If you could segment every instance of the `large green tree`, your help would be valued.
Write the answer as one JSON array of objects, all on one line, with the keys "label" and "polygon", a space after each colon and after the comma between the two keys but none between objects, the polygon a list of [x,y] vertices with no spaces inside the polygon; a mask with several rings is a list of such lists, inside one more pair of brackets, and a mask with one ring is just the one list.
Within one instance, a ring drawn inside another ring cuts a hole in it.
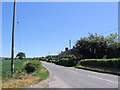
[{"label": "large green tree", "polygon": [[74,49],[75,53],[79,53],[78,54],[83,56],[83,58],[104,58],[102,57],[107,56],[107,58],[115,58],[120,57],[120,43],[118,41],[118,35],[117,33],[113,34],[110,34],[110,35],[106,37],[102,35],[98,35],[97,33],[93,34],[89,33],[89,36],[87,37],[82,38],[79,40],[77,42]]},{"label": "large green tree", "polygon": [[120,44],[118,40],[119,36],[116,32],[115,34],[113,33],[111,34],[106,37],[107,41],[107,47],[108,45],[107,51],[108,57],[111,58],[120,57]]},{"label": "large green tree", "polygon": [[26,57],[25,53],[21,52],[20,52],[16,55],[16,59],[17,58],[21,60],[25,58]]}]

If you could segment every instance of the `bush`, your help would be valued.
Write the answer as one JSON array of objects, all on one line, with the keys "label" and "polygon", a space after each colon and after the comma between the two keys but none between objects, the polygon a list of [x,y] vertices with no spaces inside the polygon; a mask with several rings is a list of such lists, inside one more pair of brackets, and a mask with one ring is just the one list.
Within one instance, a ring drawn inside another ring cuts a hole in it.
[{"label": "bush", "polygon": [[58,64],[66,66],[74,66],[78,63],[75,63],[78,61],[75,55],[66,55],[65,57],[60,59],[58,63]]},{"label": "bush", "polygon": [[53,58],[52,63],[58,64],[59,60],[55,59],[54,60]]},{"label": "bush", "polygon": [[82,65],[83,66],[87,66],[100,67],[105,67],[116,68],[120,69],[120,58],[116,58],[118,59],[87,59],[81,60],[78,64]]},{"label": "bush", "polygon": [[41,63],[38,61],[34,61],[36,60],[29,62],[28,61],[25,65],[25,69],[27,73],[32,73],[37,69],[41,67]]},{"label": "bush", "polygon": [[41,58],[41,61],[46,61],[48,59],[44,58]]},{"label": "bush", "polygon": [[48,62],[52,62],[52,60],[50,59],[45,60]]},{"label": "bush", "polygon": [[69,60],[73,60],[77,59],[75,55],[71,54],[72,55],[67,55],[63,58],[69,58]]}]

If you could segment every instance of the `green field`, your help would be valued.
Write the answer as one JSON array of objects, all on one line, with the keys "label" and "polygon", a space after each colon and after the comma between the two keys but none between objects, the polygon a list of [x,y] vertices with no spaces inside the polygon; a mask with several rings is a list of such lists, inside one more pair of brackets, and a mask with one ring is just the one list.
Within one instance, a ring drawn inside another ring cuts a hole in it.
[{"label": "green field", "polygon": [[[4,77],[7,71],[8,72],[9,71],[10,73],[11,69],[11,60],[2,60],[2,77]],[[24,62],[27,60],[14,60],[14,70],[16,70],[20,68],[23,63]]]}]

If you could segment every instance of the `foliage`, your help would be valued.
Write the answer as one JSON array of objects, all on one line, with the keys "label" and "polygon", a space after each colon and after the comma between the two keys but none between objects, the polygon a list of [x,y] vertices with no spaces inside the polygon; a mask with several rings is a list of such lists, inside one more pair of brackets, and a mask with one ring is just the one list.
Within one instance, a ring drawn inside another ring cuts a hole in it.
[{"label": "foliage", "polygon": [[42,61],[46,61],[48,59],[44,58],[39,59]]},{"label": "foliage", "polygon": [[[46,79],[49,75],[49,73],[47,69],[42,66],[40,61],[36,60],[15,60],[14,63],[15,67],[14,72],[13,79],[19,79],[26,78],[28,74],[32,74],[32,75],[40,77],[40,81]],[[2,69],[2,76],[3,82],[5,82],[11,79],[10,64],[10,60],[3,60],[2,63],[3,68]],[[45,72],[40,72],[42,68],[43,70],[44,68]]]},{"label": "foliage", "polygon": [[78,61],[75,55],[66,55],[65,57],[61,58],[58,62],[58,64],[66,66],[74,66],[78,63],[75,63]]},{"label": "foliage", "polygon": [[73,60],[77,59],[75,55],[71,54],[72,55],[67,55],[63,58],[69,58],[69,60]]},{"label": "foliage", "polygon": [[82,60],[77,64],[79,65],[86,66],[99,67],[104,67],[113,68],[120,69],[120,65],[119,67],[120,63],[120,58],[114,59],[116,58],[112,59],[86,59]]},{"label": "foliage", "polygon": [[34,58],[26,58],[23,60],[32,60]]},{"label": "foliage", "polygon": [[16,55],[16,59],[17,58],[21,60],[25,58],[26,57],[25,53],[21,52],[20,52]]},{"label": "foliage", "polygon": [[25,64],[24,66],[27,73],[32,73],[37,69],[39,68],[40,70],[41,66],[41,63],[36,60],[33,60],[35,61],[31,61],[26,63]]},{"label": "foliage", "polygon": [[59,60],[58,59],[54,59],[53,58],[52,63],[58,64]]},{"label": "foliage", "polygon": [[116,34],[110,34],[109,36],[105,37],[101,35],[98,35],[96,32],[95,35],[90,33],[89,32],[89,37],[86,37],[80,39],[80,41],[79,39],[75,45],[74,52],[75,50],[75,54],[76,53],[83,56],[83,59],[88,58],[88,59],[95,58],[102,59],[106,54],[106,58],[116,58],[120,57],[120,43],[118,41],[118,36],[117,32]]},{"label": "foliage", "polygon": [[[8,88],[11,88],[13,86],[14,86],[14,85],[12,85],[10,84],[14,81],[16,82],[17,80],[17,83],[20,82],[20,84],[15,84],[15,85],[16,86],[15,87],[19,88],[17,87],[22,87],[26,86],[24,87],[29,87],[28,85],[29,83],[29,85],[34,84],[39,81],[41,81],[49,77],[49,73],[47,69],[42,66],[40,61],[36,60],[15,60],[15,66],[18,66],[16,67],[18,68],[15,67],[15,71],[13,75],[13,78],[11,78],[11,75],[10,70],[5,70],[6,67],[9,67],[10,63],[10,60],[3,60],[3,65],[5,65],[7,66],[2,68],[4,73],[4,77],[3,75],[2,78],[3,85],[7,83]],[[36,69],[33,71],[35,72],[27,73],[31,68],[32,68]],[[34,78],[36,79],[31,79],[31,76]],[[19,85],[21,85],[21,81],[23,85],[21,86]],[[30,83],[29,80],[32,80]],[[17,64],[21,63],[20,64],[20,65]],[[26,68],[27,66],[27,70]]]},{"label": "foliage", "polygon": [[103,73],[107,73],[116,75],[120,75],[120,70],[111,68],[106,68],[98,67],[100,68],[93,67],[95,68],[91,67],[88,67],[80,65],[77,64],[75,67],[81,69],[83,69],[97,72]]},{"label": "foliage", "polygon": [[47,62],[52,62],[52,56],[47,56],[46,59],[47,57]]}]

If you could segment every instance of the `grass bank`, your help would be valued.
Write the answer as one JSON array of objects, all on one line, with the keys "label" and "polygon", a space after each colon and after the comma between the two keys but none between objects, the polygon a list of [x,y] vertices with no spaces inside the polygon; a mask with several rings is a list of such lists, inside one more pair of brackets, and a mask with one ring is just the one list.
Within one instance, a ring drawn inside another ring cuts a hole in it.
[{"label": "grass bank", "polygon": [[9,67],[10,63],[10,61],[9,60],[5,61],[3,59],[3,65],[9,65],[7,66],[3,66],[2,71],[3,69],[3,76],[2,74],[3,81],[2,88],[20,88],[31,87],[29,86],[37,83],[49,77],[49,73],[47,69],[42,66],[40,61],[34,60],[23,60],[17,61],[16,59],[15,64],[16,67],[15,70],[13,77],[14,78],[11,78],[10,69],[6,68]]},{"label": "grass bank", "polygon": [[120,58],[116,58],[118,59],[85,59],[80,61],[75,67],[78,68],[87,70],[99,72],[103,73],[107,73],[116,75],[120,75],[120,65],[119,67],[120,63]]}]

